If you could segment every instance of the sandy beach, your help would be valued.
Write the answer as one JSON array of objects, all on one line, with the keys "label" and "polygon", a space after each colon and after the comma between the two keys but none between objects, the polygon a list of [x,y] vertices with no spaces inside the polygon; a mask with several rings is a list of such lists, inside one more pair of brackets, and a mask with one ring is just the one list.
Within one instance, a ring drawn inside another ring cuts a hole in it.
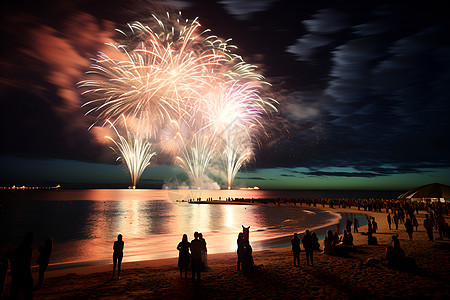
[{"label": "sandy beach", "polygon": [[[190,299],[258,299],[281,298],[285,299],[302,298],[342,299],[365,298],[375,299],[386,298],[422,298],[443,299],[450,295],[450,240],[430,242],[423,227],[424,211],[418,213],[419,231],[413,233],[413,240],[409,240],[403,224],[399,224],[399,230],[389,230],[386,218],[387,214],[354,209],[330,208],[315,207],[345,213],[362,213],[376,218],[379,228],[376,234],[379,246],[367,246],[367,236],[360,233],[367,231],[366,225],[354,234],[354,243],[358,249],[347,257],[328,256],[319,252],[314,252],[314,266],[307,266],[304,252],[302,250],[300,267],[293,267],[291,248],[256,251],[252,254],[257,267],[252,273],[246,274],[236,270],[236,253],[213,254],[208,256],[208,271],[202,274],[202,283],[192,283],[189,272],[187,279],[180,279],[176,258],[127,263],[125,256],[120,280],[111,280],[112,265],[97,266],[48,271],[42,288],[34,293],[35,299]],[[392,269],[381,263],[372,265],[367,263],[368,258],[384,259],[386,246],[390,244],[392,235],[397,233],[407,256],[411,256],[416,260],[418,268],[417,272],[409,272]],[[10,277],[8,278],[2,299],[9,295]],[[33,273],[35,284],[37,281],[37,273]],[[323,240],[320,246],[323,250]],[[435,238],[439,235],[435,232]]]}]

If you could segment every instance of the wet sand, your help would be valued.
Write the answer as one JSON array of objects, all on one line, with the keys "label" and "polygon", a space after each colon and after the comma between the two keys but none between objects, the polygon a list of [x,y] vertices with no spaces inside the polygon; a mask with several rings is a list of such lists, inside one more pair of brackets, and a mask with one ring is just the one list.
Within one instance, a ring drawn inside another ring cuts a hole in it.
[{"label": "wet sand", "polygon": [[[255,299],[282,298],[286,299],[301,298],[345,299],[360,298],[372,299],[387,298],[422,298],[443,299],[450,295],[450,240],[430,242],[422,225],[425,212],[420,210],[418,217],[419,231],[413,233],[413,241],[409,240],[403,224],[399,224],[399,230],[389,230],[386,220],[386,213],[379,213],[337,208],[323,208],[334,212],[351,213],[363,213],[376,218],[379,228],[376,234],[379,246],[367,246],[367,236],[360,234],[367,230],[367,225],[359,229],[360,233],[353,234],[357,251],[353,252],[347,257],[328,256],[319,252],[314,252],[314,266],[306,265],[305,255],[302,251],[300,267],[294,267],[290,248],[254,251],[253,255],[257,268],[249,275],[236,270],[236,253],[213,254],[208,256],[208,271],[202,274],[202,283],[192,283],[190,272],[187,279],[180,279],[176,258],[127,263],[125,256],[120,280],[111,280],[112,265],[97,266],[48,271],[42,288],[34,293],[35,299],[182,299]],[[392,269],[383,264],[370,265],[366,263],[369,258],[383,259],[386,247],[395,233],[399,233],[399,240],[407,256],[413,257],[417,262],[418,270],[412,273]],[[10,278],[8,278],[6,291],[2,294],[2,298],[9,294]],[[34,282],[37,283],[37,273],[34,273]],[[439,236],[435,230],[435,237]]]}]

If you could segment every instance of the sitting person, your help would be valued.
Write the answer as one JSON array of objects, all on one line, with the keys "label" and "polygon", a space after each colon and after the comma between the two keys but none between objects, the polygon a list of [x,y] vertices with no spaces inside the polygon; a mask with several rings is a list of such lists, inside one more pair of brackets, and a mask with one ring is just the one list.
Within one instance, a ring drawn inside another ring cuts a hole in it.
[{"label": "sitting person", "polygon": [[312,241],[313,250],[320,250],[320,244],[317,236],[315,232],[313,232],[311,233]]},{"label": "sitting person", "polygon": [[334,238],[333,236],[333,232],[330,230],[328,230],[326,236],[324,240],[324,253],[330,255],[335,255],[336,253],[335,249],[335,245],[333,242]]},{"label": "sitting person", "polygon": [[386,256],[385,258],[389,266],[393,267],[394,268],[401,268],[403,265],[405,261],[405,255],[404,250],[400,247],[400,243],[397,235],[393,235],[391,245],[386,248]]},{"label": "sitting person", "polygon": [[378,245],[377,238],[373,236],[372,231],[369,231],[368,236],[368,245]]},{"label": "sitting person", "polygon": [[345,228],[344,233],[344,234],[342,238],[341,244],[344,246],[348,246],[350,245],[349,242],[349,237],[347,233],[347,231]]}]

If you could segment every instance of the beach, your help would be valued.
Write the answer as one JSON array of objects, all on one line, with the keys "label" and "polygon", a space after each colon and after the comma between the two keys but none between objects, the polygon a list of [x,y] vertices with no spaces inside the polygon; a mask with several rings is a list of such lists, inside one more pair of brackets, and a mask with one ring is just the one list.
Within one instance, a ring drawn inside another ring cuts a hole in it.
[{"label": "beach", "polygon": [[[449,239],[429,241],[423,223],[425,211],[419,211],[417,217],[419,224],[419,231],[413,233],[413,241],[409,239],[402,223],[397,230],[388,228],[386,213],[359,210],[355,208],[332,208],[317,206],[316,208],[341,213],[362,213],[375,218],[378,224],[378,230],[376,234],[378,245],[367,245],[367,236],[361,233],[367,231],[367,226],[360,228],[359,233],[353,233],[356,250],[345,257],[331,256],[318,252],[314,252],[314,266],[307,266],[303,250],[300,257],[300,267],[294,267],[290,247],[252,252],[256,266],[253,272],[247,274],[236,270],[236,253],[222,253],[208,255],[208,270],[202,274],[202,283],[192,282],[190,272],[187,279],[180,279],[176,258],[126,263],[126,250],[120,279],[111,280],[112,264],[106,265],[48,271],[42,288],[34,292],[35,299],[190,299],[194,298],[201,299],[314,298],[339,299],[368,298],[372,299],[387,298],[413,298],[424,297],[436,299],[446,298],[450,293],[450,243]],[[390,244],[393,234],[398,234],[401,246],[407,255],[415,259],[418,269],[414,272],[410,272],[392,269],[380,261],[385,257],[386,246]],[[9,275],[2,298],[8,296],[11,279]],[[37,283],[37,273],[33,272],[34,282]],[[435,239],[439,235],[435,229]],[[368,262],[370,258],[376,259]]]}]

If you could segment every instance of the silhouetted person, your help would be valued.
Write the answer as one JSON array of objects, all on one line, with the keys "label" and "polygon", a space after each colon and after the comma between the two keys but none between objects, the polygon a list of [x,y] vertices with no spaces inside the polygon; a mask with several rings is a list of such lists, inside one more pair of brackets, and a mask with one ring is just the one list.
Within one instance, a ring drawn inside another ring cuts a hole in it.
[{"label": "silhouetted person", "polygon": [[307,264],[308,266],[310,261],[311,261],[311,265],[313,265],[313,242],[312,237],[309,231],[310,230],[306,230],[304,235],[302,239],[302,243],[305,250],[306,256]]},{"label": "silhouetted person", "polygon": [[442,213],[437,216],[436,221],[438,228],[439,235],[441,240],[443,239],[445,230],[445,219]]},{"label": "silhouetted person", "polygon": [[311,233],[312,241],[313,250],[320,250],[320,244],[317,236],[315,232],[313,232]]},{"label": "silhouetted person", "polygon": [[391,228],[391,222],[392,222],[390,213],[389,212],[387,216],[387,220],[389,228],[390,230]]},{"label": "silhouetted person", "polygon": [[44,245],[39,248],[39,252],[40,252],[39,256],[37,260],[37,264],[39,265],[39,276],[37,288],[40,288],[42,285],[44,277],[44,273],[48,267],[51,254],[53,246],[53,241],[51,238],[47,238],[45,241]]},{"label": "silhouetted person", "polygon": [[376,223],[374,216],[372,219],[372,229],[373,233],[376,233],[377,229],[378,231],[377,221]]},{"label": "silhouetted person", "polygon": [[324,253],[330,255],[334,255],[336,254],[335,249],[335,245],[333,241],[334,239],[332,230],[328,230],[324,240]]},{"label": "silhouetted person", "polygon": [[391,245],[386,248],[386,257],[385,257],[388,263],[388,265],[394,268],[401,268],[405,261],[405,255],[404,250],[400,247],[400,243],[397,235],[393,235]]},{"label": "silhouetted person", "polygon": [[398,214],[394,212],[393,220],[396,227],[396,230],[398,230],[399,219]]},{"label": "silhouetted person", "polygon": [[30,232],[25,235],[24,240],[11,255],[11,273],[12,277],[11,288],[11,299],[17,299],[19,295],[19,291],[22,290],[24,299],[33,299],[33,280],[31,272],[32,248],[31,246],[33,242],[35,237],[34,233]]},{"label": "silhouetted person", "polygon": [[241,231],[238,235],[237,244],[237,258],[238,256],[237,265],[237,270],[240,271],[243,266],[244,257],[245,251],[245,242],[244,237],[242,232]]},{"label": "silhouetted person", "polygon": [[412,240],[413,229],[413,225],[411,220],[408,216],[405,221],[405,225],[404,223],[405,228],[410,240]]},{"label": "silhouetted person", "polygon": [[202,243],[201,258],[201,271],[206,271],[207,265],[207,246],[206,241],[203,237],[202,233],[199,233],[199,239]]},{"label": "silhouetted person", "polygon": [[195,280],[196,275],[199,283],[201,280],[201,252],[203,245],[201,241],[199,240],[199,236],[198,232],[194,232],[194,240],[191,241],[191,259],[192,277],[192,281],[196,281]]},{"label": "silhouetted person", "polygon": [[0,257],[0,296],[1,296],[4,290],[7,276],[7,272],[9,267],[9,262],[8,258],[4,257]]},{"label": "silhouetted person", "polygon": [[373,233],[373,225],[371,220],[369,217],[368,222],[367,226],[368,224],[368,234]]},{"label": "silhouetted person", "polygon": [[373,235],[372,231],[369,231],[368,236],[368,245],[378,245],[377,238],[374,236]]},{"label": "silhouetted person", "polygon": [[117,278],[120,279],[121,265],[123,257],[124,242],[123,242],[121,233],[117,236],[117,241],[114,242],[113,249],[114,250],[113,255],[113,270],[112,279],[114,279],[116,266],[117,266],[118,273]]},{"label": "silhouetted person", "polygon": [[353,221],[354,229],[354,233],[357,233],[359,228],[359,220],[356,218],[354,218],[354,223]]},{"label": "silhouetted person", "polygon": [[352,222],[350,219],[347,219],[346,224],[346,228],[347,232],[351,232],[351,228]]},{"label": "silhouetted person", "polygon": [[178,244],[177,249],[179,251],[178,266],[180,270],[180,278],[182,278],[182,273],[184,269],[185,271],[185,278],[187,278],[187,273],[189,268],[190,260],[190,251],[189,253],[190,248],[190,244],[188,241],[187,235],[183,233],[182,241]]},{"label": "silhouetted person", "polygon": [[427,232],[428,237],[430,241],[433,241],[433,221],[430,219],[428,214],[426,214],[426,217],[424,221],[423,220],[423,225]]},{"label": "silhouetted person", "polygon": [[300,240],[297,233],[294,233],[294,235],[291,241],[293,256],[294,262],[294,266],[300,266]]},{"label": "silhouetted person", "polygon": [[416,231],[418,231],[418,227],[419,225],[416,217],[414,214],[412,221],[414,227],[416,227]]}]

